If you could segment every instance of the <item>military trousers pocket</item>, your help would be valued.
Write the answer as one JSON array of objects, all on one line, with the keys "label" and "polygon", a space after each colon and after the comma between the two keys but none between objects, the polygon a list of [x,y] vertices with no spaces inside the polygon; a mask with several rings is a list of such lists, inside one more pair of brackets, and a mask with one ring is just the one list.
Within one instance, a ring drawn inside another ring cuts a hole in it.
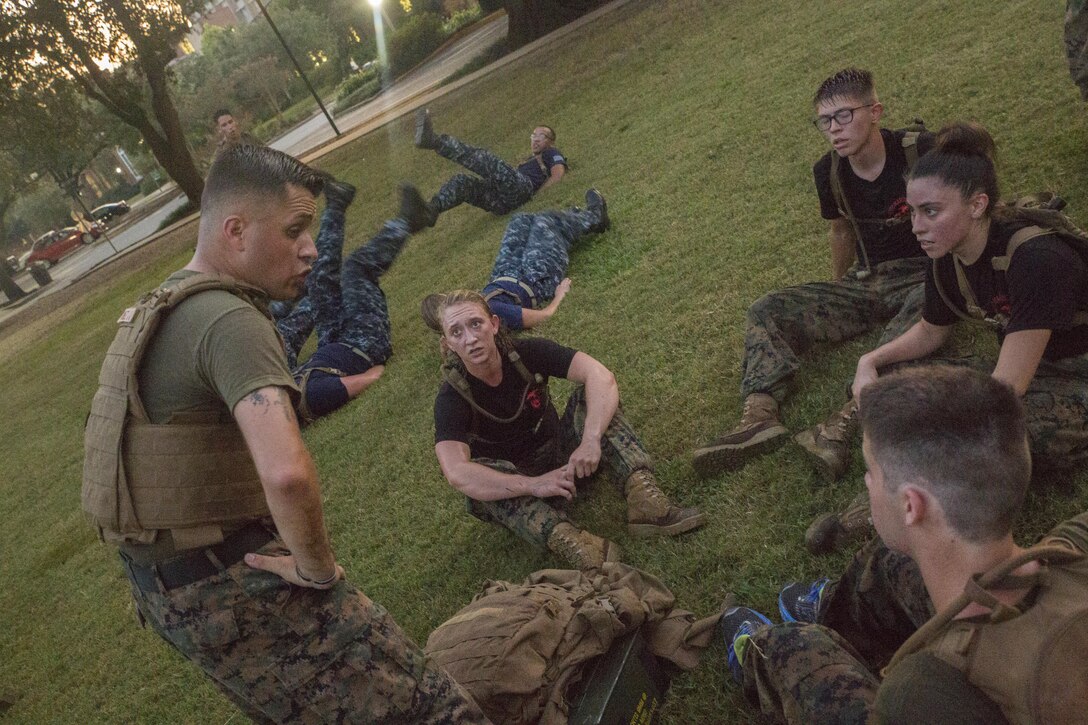
[{"label": "military trousers pocket", "polygon": [[186,615],[176,617],[167,615],[159,627],[160,634],[184,654],[194,656],[223,648],[235,641],[239,638],[239,629],[233,610],[228,608],[214,612]]},{"label": "military trousers pocket", "polygon": [[298,647],[278,660],[275,666],[275,675],[296,702],[303,706],[314,720],[358,722],[404,722],[421,701],[421,684],[425,670],[425,658],[420,650],[400,629],[384,609],[350,587],[345,586],[344,596],[337,597],[340,611],[321,632],[316,632]]}]

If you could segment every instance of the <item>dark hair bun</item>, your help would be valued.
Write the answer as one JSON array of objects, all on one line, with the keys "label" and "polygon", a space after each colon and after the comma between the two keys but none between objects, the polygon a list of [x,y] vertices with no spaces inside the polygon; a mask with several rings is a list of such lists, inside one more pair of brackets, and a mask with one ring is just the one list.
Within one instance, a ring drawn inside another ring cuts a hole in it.
[{"label": "dark hair bun", "polygon": [[993,160],[996,145],[993,138],[987,130],[977,123],[969,122],[959,122],[947,126],[941,129],[937,135],[935,150],[941,153],[968,156],[979,156]]}]

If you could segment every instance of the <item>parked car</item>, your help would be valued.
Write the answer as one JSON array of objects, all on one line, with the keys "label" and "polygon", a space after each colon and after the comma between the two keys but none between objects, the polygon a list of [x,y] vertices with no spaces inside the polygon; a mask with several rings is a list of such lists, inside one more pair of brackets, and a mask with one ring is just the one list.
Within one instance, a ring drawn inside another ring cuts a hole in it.
[{"label": "parked car", "polygon": [[119,201],[119,202],[101,205],[91,210],[89,220],[103,224],[107,223],[116,217],[126,214],[131,210],[126,201]]},{"label": "parked car", "polygon": [[60,259],[74,251],[84,244],[90,244],[101,236],[101,228],[94,224],[88,231],[82,231],[76,227],[69,227],[44,234],[35,241],[26,263],[28,266],[37,262],[44,262],[51,266],[57,263]]}]

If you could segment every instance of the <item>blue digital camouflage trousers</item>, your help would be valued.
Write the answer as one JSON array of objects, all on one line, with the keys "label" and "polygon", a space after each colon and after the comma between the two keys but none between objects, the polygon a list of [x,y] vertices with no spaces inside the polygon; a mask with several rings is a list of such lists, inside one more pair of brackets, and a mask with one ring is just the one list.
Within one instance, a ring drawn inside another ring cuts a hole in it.
[{"label": "blue digital camouflage trousers", "polygon": [[[568,520],[564,512],[557,507],[567,502],[559,497],[546,500],[530,496],[490,501],[479,501],[467,498],[468,511],[479,519],[506,527],[520,538],[542,549],[547,547],[547,541],[555,525]],[[533,463],[521,471],[508,461],[475,457],[473,461],[504,473],[536,476],[564,465],[573,451],[580,445],[585,422],[586,406],[584,387],[579,385],[572,392],[560,421],[559,437],[537,451]],[[604,473],[618,486],[622,496],[624,484],[631,474],[640,469],[652,470],[652,459],[621,411],[617,410],[601,438],[601,462],[596,475]]]},{"label": "blue digital camouflage trousers", "polygon": [[529,201],[535,192],[532,181],[508,163],[488,150],[468,145],[449,135],[440,135],[437,140],[436,152],[441,156],[454,162],[478,175],[457,174],[449,179],[434,196],[429,204],[436,213],[446,212],[464,202],[500,216],[508,213]]},{"label": "blue digital camouflage trousers", "polygon": [[760,298],[749,307],[747,314],[741,397],[756,393],[772,394],[780,403],[786,395],[789,380],[801,365],[800,357],[815,343],[840,342],[856,337],[879,326],[885,326],[880,344],[898,337],[920,319],[924,301],[924,278],[928,257],[887,261],[877,265],[869,277],[859,280],[853,267],[840,282],[812,282],[772,292]]},{"label": "blue digital camouflage trousers", "polygon": [[878,538],[859,551],[840,579],[825,587],[816,624],[788,623],[766,627],[753,634],[743,661],[745,693],[764,713],[789,723],[867,724],[880,682],[876,674],[887,664],[898,648],[913,632],[935,614],[917,566],[908,556],[889,550]]},{"label": "blue digital camouflage trousers", "polygon": [[370,241],[352,252],[341,264],[344,235],[344,214],[342,210],[326,208],[322,216],[321,228],[315,243],[319,253],[306,284],[307,292],[290,313],[276,322],[284,339],[290,368],[297,368],[297,355],[312,332],[316,329],[318,347],[329,344],[342,344],[364,354],[372,365],[383,364],[392,353],[390,323],[385,295],[379,285],[380,278],[395,260],[410,235],[406,222],[400,219],[390,219]]},{"label": "blue digital camouflage trousers", "polygon": [[[169,591],[143,591],[133,582],[133,595],[144,620],[166,641],[205,672],[221,692],[257,723],[432,723],[446,725],[489,722],[449,675],[431,663],[381,606],[344,581],[327,591],[294,586],[273,574],[251,568],[242,561],[204,580]],[[285,555],[290,552],[276,539],[259,550],[265,555]]]},{"label": "blue digital camouflage trousers", "polygon": [[505,230],[490,276],[491,281],[501,278],[514,279],[528,286],[534,293],[537,303],[542,304],[552,299],[559,284],[568,273],[570,251],[574,243],[601,222],[600,213],[573,208],[568,210],[518,214],[512,217]]}]

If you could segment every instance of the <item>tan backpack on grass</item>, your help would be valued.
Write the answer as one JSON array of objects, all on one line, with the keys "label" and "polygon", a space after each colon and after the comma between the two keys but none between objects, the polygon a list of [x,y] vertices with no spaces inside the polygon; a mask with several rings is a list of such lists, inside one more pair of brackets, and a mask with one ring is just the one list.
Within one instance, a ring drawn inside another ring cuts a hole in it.
[{"label": "tan backpack on grass", "polygon": [[571,705],[567,697],[569,688],[580,680],[586,664],[608,651],[616,640],[640,628],[651,652],[688,671],[696,666],[701,652],[712,640],[718,615],[698,620],[691,613],[675,608],[673,596],[659,579],[624,564],[610,562],[594,572],[544,570],[532,574],[521,584],[499,581],[488,582],[475,600],[431,633],[424,652],[470,694],[493,723],[566,724]]}]

